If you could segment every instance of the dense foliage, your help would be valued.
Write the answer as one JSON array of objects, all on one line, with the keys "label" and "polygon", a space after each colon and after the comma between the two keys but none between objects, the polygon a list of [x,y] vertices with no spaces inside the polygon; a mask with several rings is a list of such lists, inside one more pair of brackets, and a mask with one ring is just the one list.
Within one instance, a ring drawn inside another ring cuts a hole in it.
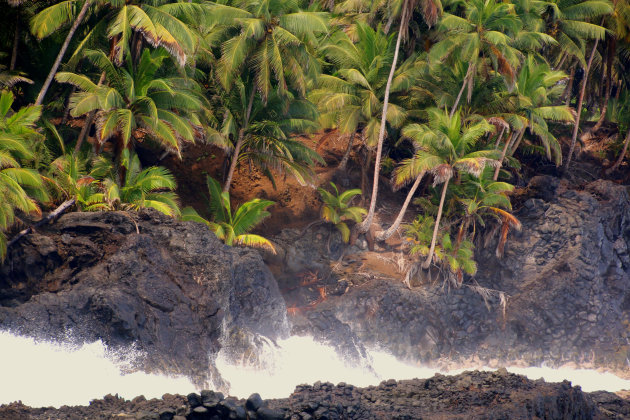
[{"label": "dense foliage", "polygon": [[415,200],[423,209],[414,223],[405,228],[414,253],[424,257],[423,267],[447,268],[461,282],[464,273],[474,275],[475,235],[489,223],[500,228],[499,256],[509,229],[521,227],[511,212],[510,195],[523,158],[557,166],[560,173],[571,174],[576,145],[607,123],[608,132],[619,133],[612,147],[608,173],[621,169],[630,140],[628,119],[630,72],[630,3],[626,0],[432,0],[338,1],[272,0],[91,0],[1,1],[0,11],[10,18],[0,39],[0,234],[0,257],[6,253],[7,233],[29,216],[74,197],[77,210],[136,209],[150,206],[175,217],[180,215],[173,176],[161,167],[144,168],[134,150],[147,147],[160,154],[173,153],[180,156],[184,143],[205,142],[224,149],[226,157],[223,185],[208,177],[212,215],[208,221],[186,209],[184,218],[203,220],[227,243],[273,247],[264,239],[246,233],[266,215],[271,202],[261,200],[245,203],[232,213],[228,191],[237,165],[255,165],[271,178],[279,173],[296,177],[302,183],[312,182],[319,156],[295,136],[332,128],[349,137],[348,149],[339,166],[344,171],[355,136],[360,137],[367,159],[358,165],[373,168],[374,177],[368,211],[348,206],[356,188],[341,194],[320,190],[324,203],[322,216],[339,228],[345,241],[352,237],[344,219],[355,221],[357,232],[369,231],[376,208],[381,167],[394,164],[391,184],[397,189],[412,185],[392,227],[375,235],[381,241],[397,231],[421,184],[423,193]]}]

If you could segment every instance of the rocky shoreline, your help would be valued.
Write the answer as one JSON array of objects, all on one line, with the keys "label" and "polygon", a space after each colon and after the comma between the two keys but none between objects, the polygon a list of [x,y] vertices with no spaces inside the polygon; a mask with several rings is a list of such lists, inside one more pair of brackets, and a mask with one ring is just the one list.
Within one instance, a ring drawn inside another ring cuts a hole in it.
[{"label": "rocky shoreline", "polygon": [[[68,214],[22,239],[9,253],[6,263],[0,267],[0,329],[49,340],[101,341],[112,349],[133,345],[146,356],[137,367],[146,371],[184,374],[194,378],[199,388],[227,389],[213,362],[219,351],[256,362],[258,344],[293,335],[311,335],[317,340],[333,346],[354,362],[363,362],[365,346],[381,345],[398,358],[433,364],[445,359],[463,364],[470,360],[498,368],[515,360],[532,365],[602,367],[627,377],[630,341],[630,200],[626,188],[607,181],[595,181],[576,190],[555,177],[535,177],[520,198],[522,206],[516,213],[523,223],[522,232],[512,232],[502,260],[495,257],[493,244],[479,250],[480,270],[473,284],[445,291],[443,285],[422,277],[414,279],[414,289],[408,289],[394,270],[384,271],[373,262],[404,251],[383,245],[373,253],[356,246],[345,248],[327,227],[285,230],[273,239],[279,254],[262,258],[256,250],[225,247],[204,225],[177,221],[152,211]],[[542,384],[496,373],[486,390],[487,373],[474,373],[459,379],[391,382],[363,390],[348,385],[299,387],[289,399],[268,401],[266,407],[296,418],[379,418],[393,410],[402,418],[529,418],[540,409],[559,414],[571,409],[584,418],[627,418],[626,403],[604,393],[610,406],[567,385]],[[22,411],[35,419],[106,418],[115,411],[132,410],[136,419],[145,403],[138,399],[128,402],[109,396],[92,408],[70,409],[67,418],[61,409],[49,415],[14,403],[2,409]],[[160,409],[190,417],[205,411],[179,397],[167,398],[150,410],[147,418],[160,418]],[[440,399],[450,400],[450,408],[428,403],[414,406],[417,396],[438,383]],[[225,398],[225,404],[244,407],[245,402]],[[476,286],[499,293],[482,295]],[[506,407],[508,401],[523,401],[522,405]],[[318,404],[309,412],[304,403]],[[499,414],[507,408],[519,414]],[[402,400],[398,393],[415,396]],[[471,409],[478,417],[466,417]]]},{"label": "rocky shoreline", "polygon": [[114,419],[145,420],[278,419],[304,420],[317,419],[436,419],[446,420],[483,419],[575,419],[625,419],[630,417],[630,401],[608,392],[583,393],[579,386],[571,386],[571,382],[547,383],[541,380],[533,381],[521,376],[508,373],[504,368],[494,372],[467,372],[454,376],[436,375],[432,378],[397,381],[393,380],[383,381],[380,385],[361,388],[346,384],[318,383],[298,386],[288,398],[265,400],[255,393],[246,400],[228,397],[214,391],[203,391],[186,396],[166,395],[161,399],[147,400],[141,396],[129,401],[110,395],[83,407],[31,408],[18,403],[0,406],[0,417],[4,420],[75,420],[79,419],[106,420]]},{"label": "rocky shoreline", "polygon": [[[536,176],[519,196],[520,207],[515,213],[522,223],[521,231],[511,231],[502,259],[495,255],[496,235],[478,239],[478,274],[458,289],[422,274],[413,280],[414,286],[410,291],[403,283],[404,271],[399,268],[404,250],[386,244],[372,253],[353,246],[346,249],[344,259],[338,260],[344,246],[335,235],[330,242],[325,227],[306,232],[287,230],[277,237],[278,254],[291,261],[280,264],[284,271],[276,274],[288,305],[296,308],[291,319],[294,335],[312,335],[333,346],[344,347],[344,353],[357,352],[356,343],[385,348],[400,359],[438,366],[446,359],[455,365],[484,365],[496,368],[509,365],[603,368],[629,378],[630,334],[630,199],[626,187],[598,179],[577,189],[563,180],[549,176]],[[283,281],[296,277],[306,279],[305,286],[289,288]],[[266,256],[273,264],[278,256]],[[328,247],[334,255],[328,256]]]}]

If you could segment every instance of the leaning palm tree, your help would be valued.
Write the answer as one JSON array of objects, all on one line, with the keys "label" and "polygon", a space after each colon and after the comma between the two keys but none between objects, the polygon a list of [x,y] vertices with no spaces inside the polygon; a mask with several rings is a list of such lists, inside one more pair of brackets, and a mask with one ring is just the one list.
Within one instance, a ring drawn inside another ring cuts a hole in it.
[{"label": "leaning palm tree", "polygon": [[276,89],[281,96],[287,96],[290,86],[301,95],[305,97],[308,78],[315,76],[318,66],[313,53],[317,35],[328,32],[327,14],[319,12],[306,12],[299,9],[298,3],[290,0],[237,0],[230,6],[215,4],[211,13],[211,19],[221,24],[234,27],[231,34],[221,45],[221,56],[219,60],[217,73],[225,90],[231,89],[234,81],[240,78],[246,81],[251,80],[251,88],[248,93],[243,122],[239,128],[226,180],[223,189],[229,191],[232,180],[246,132],[249,126],[257,91],[262,102],[266,103],[271,93]]},{"label": "leaning palm tree", "polygon": [[191,206],[182,210],[182,219],[204,223],[214,232],[216,236],[228,246],[239,245],[266,249],[274,253],[275,249],[270,241],[259,235],[247,233],[271,214],[266,209],[275,203],[273,201],[258,199],[254,199],[244,203],[233,211],[231,206],[229,192],[222,191],[219,182],[208,176],[207,183],[210,195],[209,207],[213,218],[212,222],[200,216]]},{"label": "leaning palm tree", "polygon": [[126,68],[117,68],[111,60],[101,51],[86,51],[87,57],[102,71],[107,75],[108,85],[97,85],[86,76],[68,72],[59,72],[55,78],[60,82],[72,84],[81,90],[70,97],[71,116],[76,117],[96,111],[96,137],[99,147],[110,138],[115,138],[115,155],[119,159],[124,149],[132,148],[133,141],[145,138],[156,141],[161,147],[179,154],[181,142],[192,142],[200,133],[199,114],[203,107],[202,97],[190,80],[169,76],[158,77],[158,71],[169,56],[165,50],[159,49],[152,52],[145,49],[137,65],[128,59]]},{"label": "leaning palm tree", "polygon": [[374,174],[370,204],[367,215],[363,222],[359,225],[359,231],[365,233],[370,227],[375,213],[382,153],[388,111],[390,91],[392,86],[396,69],[400,47],[402,39],[407,37],[408,29],[414,10],[419,3],[422,7],[422,13],[425,23],[430,27],[436,23],[441,11],[441,6],[438,0],[403,0],[399,9],[400,15],[400,23],[392,62],[385,89],[383,100],[383,105],[374,169]]},{"label": "leaning palm tree", "polygon": [[40,209],[36,201],[47,201],[48,197],[40,175],[37,171],[22,167],[23,163],[33,158],[32,146],[33,138],[39,135],[35,130],[35,124],[41,115],[41,108],[37,106],[31,106],[22,108],[15,113],[11,109],[14,98],[12,93],[3,90],[0,95],[0,260],[4,259],[7,249],[7,243],[5,233],[13,224],[16,219],[16,210],[26,213],[40,214]]},{"label": "leaning palm tree", "polygon": [[[567,62],[571,66],[572,59],[577,61],[584,70],[582,85],[578,97],[576,111],[577,112],[568,155],[565,161],[565,168],[568,168],[571,162],[579,128],[584,95],[591,67],[596,53],[599,40],[604,38],[607,30],[600,25],[605,21],[599,17],[610,14],[613,10],[612,4],[607,0],[546,0],[543,14],[547,27],[547,32],[556,39],[561,53],[570,58]],[[590,55],[586,57],[586,48],[588,40],[594,40]],[[598,19],[600,24],[593,23],[592,19]],[[557,54],[552,48],[551,53]]]},{"label": "leaning palm tree", "polygon": [[[336,32],[322,48],[323,54],[336,66],[336,71],[331,75],[323,74],[318,77],[317,88],[310,93],[309,98],[318,104],[321,114],[320,120],[325,128],[338,128],[340,132],[350,136],[349,145],[342,163],[347,161],[347,155],[353,142],[355,134],[360,130],[368,148],[374,148],[378,143],[387,77],[392,62],[394,45],[393,38],[385,35],[380,29],[375,30],[364,24],[355,24],[356,43],[343,31]],[[396,73],[391,93],[398,93],[409,88],[412,84],[413,76],[409,65]],[[386,121],[392,127],[400,127],[406,116],[404,109],[398,105],[389,104]]]},{"label": "leaning palm tree", "polygon": [[415,165],[411,166],[417,173],[428,171],[433,175],[434,185],[443,184],[433,235],[427,258],[423,264],[423,268],[428,268],[432,261],[446,194],[449,182],[455,173],[459,171],[479,176],[486,165],[495,165],[499,163],[495,160],[497,155],[496,150],[487,150],[471,151],[479,138],[493,130],[491,125],[484,120],[475,124],[466,125],[462,123],[459,112],[455,113],[452,117],[444,110],[432,108],[427,110],[428,120],[427,124],[411,124],[403,128],[402,135],[419,144],[414,157]]}]

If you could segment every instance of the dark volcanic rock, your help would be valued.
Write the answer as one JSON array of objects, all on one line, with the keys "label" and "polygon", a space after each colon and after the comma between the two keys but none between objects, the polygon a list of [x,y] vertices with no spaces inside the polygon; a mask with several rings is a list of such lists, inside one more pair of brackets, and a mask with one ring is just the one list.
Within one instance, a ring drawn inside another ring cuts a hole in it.
[{"label": "dark volcanic rock", "polygon": [[[533,178],[523,205],[516,213],[523,225],[520,232],[510,231],[504,257],[500,259],[495,256],[496,239],[477,254],[479,270],[474,280],[467,279],[462,289],[444,288],[441,282],[427,282],[409,291],[400,279],[387,278],[367,268],[361,273],[346,275],[341,279],[327,273],[328,283],[337,283],[346,280],[353,286],[339,297],[328,294],[327,299],[307,306],[296,315],[294,332],[301,334],[312,333],[323,341],[351,346],[348,341],[360,341],[368,345],[379,345],[401,357],[428,362],[443,358],[455,361],[478,357],[485,363],[499,364],[519,360],[534,364],[546,363],[558,365],[571,362],[586,366],[604,366],[627,373],[630,354],[630,203],[626,188],[608,181],[595,181],[578,190],[568,189],[560,179],[546,176]],[[325,236],[316,245],[310,245],[316,232],[296,237],[294,244],[301,270],[322,270],[324,263]],[[288,298],[306,288],[289,287],[282,288]],[[279,236],[278,242],[285,244],[293,232],[288,231]],[[485,301],[477,285],[490,290]],[[330,328],[339,321],[350,328]],[[360,258],[360,254],[353,254],[345,259]],[[507,305],[503,311],[501,293]],[[315,262],[309,269],[308,260]],[[328,260],[329,267],[337,262]]]},{"label": "dark volcanic rock", "polygon": [[564,183],[551,176],[533,178],[528,188],[532,196],[517,214],[523,224],[521,232],[512,232],[504,259],[496,259],[488,250],[482,254],[478,279],[486,286],[504,291],[510,296],[505,317],[500,319],[502,329],[494,329],[483,341],[488,347],[498,342],[514,348],[510,358],[529,350],[530,357],[558,361],[564,359],[628,369],[630,334],[628,327],[630,319],[630,202],[626,188],[608,181],[599,180],[586,185],[583,191],[565,189]]},{"label": "dark volcanic rock", "polygon": [[226,247],[202,224],[178,222],[153,210],[139,213],[116,212],[67,214],[50,227],[28,236],[10,250],[7,260],[0,268],[0,328],[31,336],[65,339],[69,336],[82,341],[102,340],[112,347],[134,343],[139,350],[147,353],[146,368],[166,366],[180,373],[204,375],[208,372],[208,355],[218,352],[223,325],[242,334],[253,332],[274,338],[287,334],[286,309],[275,280],[256,251]]},{"label": "dark volcanic rock", "polygon": [[249,406],[245,400],[229,397],[215,406],[182,406],[186,397],[165,395],[162,400],[135,399],[131,402],[110,396],[91,402],[89,407],[32,408],[16,403],[0,406],[0,417],[4,420],[47,420],[53,418],[58,420],[91,419],[146,419],[172,418],[179,420],[211,419],[216,418],[253,419],[395,419],[488,420],[511,419],[584,420],[625,419],[630,411],[630,401],[614,394],[603,392],[588,394],[566,381],[562,383],[546,383],[542,380],[532,381],[501,369],[496,372],[468,372],[455,376],[437,375],[426,380],[384,381],[380,385],[360,388],[345,384],[317,383],[313,385],[300,385],[288,398],[260,401],[261,406],[256,411],[244,409]]}]

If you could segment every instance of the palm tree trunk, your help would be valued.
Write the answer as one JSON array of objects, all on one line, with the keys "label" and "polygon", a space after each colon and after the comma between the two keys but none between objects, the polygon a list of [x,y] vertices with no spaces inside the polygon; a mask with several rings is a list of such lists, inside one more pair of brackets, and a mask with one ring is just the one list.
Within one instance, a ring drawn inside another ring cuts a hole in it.
[{"label": "palm tree trunk", "polygon": [[564,53],[560,61],[556,67],[556,69],[560,69],[564,63],[568,56],[568,53]]},{"label": "palm tree trunk", "polygon": [[472,68],[472,62],[470,62],[467,71],[466,76],[465,76],[463,81],[462,86],[456,98],[456,100],[453,106],[449,115],[449,118],[452,118],[458,105],[464,90],[467,84],[468,83]]},{"label": "palm tree trunk", "polygon": [[[509,155],[512,156],[513,156],[521,142],[524,136],[525,131],[527,127],[525,127],[520,131],[519,136],[513,144],[511,148],[510,147]],[[531,134],[531,129],[530,132]]]},{"label": "palm tree trunk", "polygon": [[91,0],[85,0],[84,4],[67,35],[65,40],[51,69],[41,89],[35,102],[35,105],[41,105],[53,78],[54,77],[66,51],[73,36],[86,14],[91,3]]},{"label": "palm tree trunk", "polygon": [[397,217],[392,225],[385,231],[378,232],[376,235],[376,240],[383,241],[387,239],[393,235],[393,234],[399,227],[402,222],[408,206],[410,203],[423,177],[425,172],[424,171],[419,174],[414,183],[409,191]]},{"label": "palm tree trunk", "polygon": [[338,169],[345,170],[345,169],[347,165],[352,148],[356,132],[352,132],[349,139],[348,143],[347,148],[341,161],[339,165],[338,164]]},{"label": "palm tree trunk", "polygon": [[68,106],[69,102],[69,97],[71,97],[76,91],[76,86],[72,86],[70,93],[70,94],[66,100],[64,101],[65,111],[64,111],[62,119],[61,124],[64,125],[67,123],[69,116],[70,111],[70,107]]},{"label": "palm tree trunk", "polygon": [[567,170],[570,166],[575,147],[579,126],[582,108],[583,101],[585,92],[590,69],[598,45],[599,39],[596,39],[584,72],[584,76],[578,100],[576,112],[576,119],[569,150],[565,166]]},{"label": "palm tree trunk", "polygon": [[617,160],[613,166],[606,171],[607,175],[608,174],[612,173],[617,170],[623,161],[627,151],[630,141],[630,130],[628,130],[627,134],[625,139],[623,148]]},{"label": "palm tree trunk", "polygon": [[367,197],[365,193],[368,188],[368,178],[367,173],[371,162],[372,156],[372,150],[366,147],[366,152],[365,161],[361,168],[361,192],[362,190],[361,206],[364,206]]},{"label": "palm tree trunk", "polygon": [[613,35],[610,40],[607,50],[607,58],[605,78],[605,89],[603,102],[602,104],[600,117],[595,125],[590,132],[595,132],[600,129],[605,119],[607,110],[608,104],[612,90],[612,69],[613,61],[616,49],[616,40]]},{"label": "palm tree trunk", "polygon": [[448,185],[450,178],[444,182],[442,191],[436,220],[433,233],[432,240],[427,258],[422,265],[422,269],[428,269],[431,263],[435,248],[439,226],[442,214],[445,197]]},{"label": "palm tree trunk", "polygon": [[610,97],[611,90],[607,87],[605,92],[605,96],[603,101],[603,105],[602,105],[600,117],[595,125],[590,131],[593,133],[597,132],[601,127],[602,126],[606,116],[608,104]]},{"label": "palm tree trunk", "polygon": [[495,171],[493,177],[493,181],[497,181],[501,166],[504,159],[507,153],[508,146],[518,133],[514,132],[511,137],[511,138],[506,139],[505,145],[504,146],[502,150],[501,156],[499,161],[499,165],[495,168]]},{"label": "palm tree trunk", "polygon": [[495,144],[494,148],[497,149],[503,136],[505,131],[506,131],[506,127],[504,126],[501,131],[495,143]]},{"label": "palm tree trunk", "polygon": [[223,192],[229,192],[231,183],[233,178],[234,172],[238,162],[238,158],[241,148],[243,144],[245,131],[247,130],[255,96],[255,92],[256,90],[254,86],[252,86],[252,90],[250,96],[243,125],[239,131],[238,137],[234,152],[233,152],[229,170],[223,189]]},{"label": "palm tree trunk", "polygon": [[564,94],[566,95],[565,104],[568,107],[570,105],[572,89],[574,79],[575,71],[575,66],[573,66],[570,73],[566,88]]},{"label": "palm tree trunk", "polygon": [[19,21],[16,16],[16,25],[14,35],[14,39],[12,52],[9,69],[11,71],[15,70],[18,50],[20,29],[19,22]]},{"label": "palm tree trunk", "polygon": [[[364,221],[358,226],[358,230],[361,234],[367,232],[372,223],[375,211],[378,189],[378,185],[382,151],[385,133],[390,90],[396,68],[402,36],[403,21],[407,18],[405,11],[401,17],[401,26],[398,32],[394,55],[384,94],[383,107],[381,122],[374,168],[374,178],[371,199],[368,213]],[[403,10],[407,9],[403,5]]]}]

